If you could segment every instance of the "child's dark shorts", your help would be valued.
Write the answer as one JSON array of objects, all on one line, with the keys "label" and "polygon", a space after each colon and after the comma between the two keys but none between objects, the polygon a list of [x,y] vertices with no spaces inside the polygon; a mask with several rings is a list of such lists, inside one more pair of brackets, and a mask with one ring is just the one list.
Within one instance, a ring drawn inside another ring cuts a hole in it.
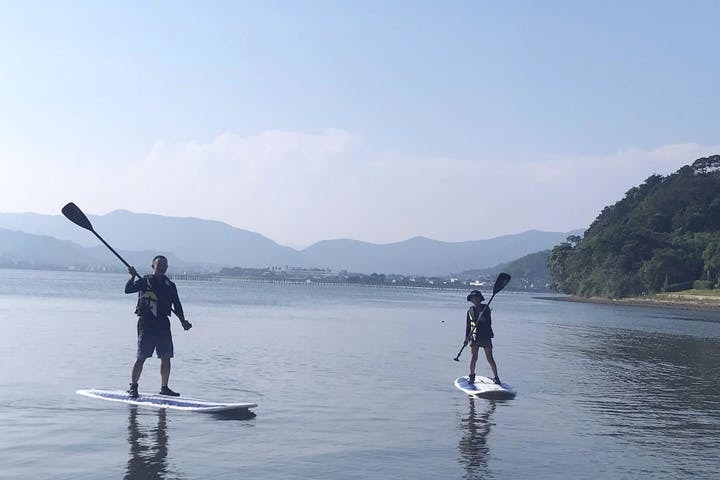
[{"label": "child's dark shorts", "polygon": [[492,348],[493,347],[491,338],[476,338],[472,341],[471,342],[471,346],[476,347],[488,348]]}]

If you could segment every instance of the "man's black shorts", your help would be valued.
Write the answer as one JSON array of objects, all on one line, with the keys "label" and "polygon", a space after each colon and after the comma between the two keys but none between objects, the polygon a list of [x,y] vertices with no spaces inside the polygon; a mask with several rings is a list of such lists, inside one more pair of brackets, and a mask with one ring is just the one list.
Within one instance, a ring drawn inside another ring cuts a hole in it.
[{"label": "man's black shorts", "polygon": [[174,351],[172,339],[172,335],[170,329],[151,329],[138,327],[138,340],[137,359],[145,359],[151,357],[156,350],[158,358],[172,358],[174,355]]}]

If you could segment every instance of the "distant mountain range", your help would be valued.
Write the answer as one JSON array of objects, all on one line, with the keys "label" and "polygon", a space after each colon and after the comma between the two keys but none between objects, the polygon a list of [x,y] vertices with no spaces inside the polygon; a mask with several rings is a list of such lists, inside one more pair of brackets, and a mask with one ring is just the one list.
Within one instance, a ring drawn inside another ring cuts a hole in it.
[{"label": "distant mountain range", "polygon": [[[420,237],[389,244],[379,244],[343,239],[321,241],[301,251],[283,246],[257,233],[237,228],[222,222],[186,217],[170,217],[119,210],[100,216],[88,215],[95,229],[133,265],[148,266],[153,255],[164,253],[175,270],[218,270],[223,267],[241,267],[259,268],[273,266],[317,267],[365,273],[395,273],[415,275],[445,275],[451,272],[486,268],[517,259],[528,254],[551,248],[571,235],[582,234],[581,230],[566,232],[544,232],[536,230],[484,240],[460,242],[443,242]],[[68,266],[122,269],[122,264],[89,232],[73,224],[61,215],[45,215],[30,213],[0,213],[0,265],[35,265],[64,267]]]},{"label": "distant mountain range", "polygon": [[[74,266],[83,269],[119,271],[124,270],[124,266],[103,246],[84,247],[73,242],[58,239],[48,236],[36,235],[0,228],[0,267],[14,266],[36,268],[62,268]],[[145,267],[156,253],[152,251],[133,251],[117,250],[131,264]],[[200,263],[185,262],[169,252],[167,256],[170,264],[192,270],[202,270],[204,266]]]}]

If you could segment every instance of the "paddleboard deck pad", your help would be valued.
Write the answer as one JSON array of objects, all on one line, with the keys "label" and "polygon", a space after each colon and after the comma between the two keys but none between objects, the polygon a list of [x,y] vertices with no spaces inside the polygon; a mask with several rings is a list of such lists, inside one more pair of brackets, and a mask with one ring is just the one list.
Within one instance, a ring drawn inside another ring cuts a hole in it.
[{"label": "paddleboard deck pad", "polygon": [[499,385],[494,383],[493,380],[487,377],[476,375],[474,384],[470,384],[467,376],[460,377],[455,380],[454,385],[460,390],[470,395],[488,398],[513,398],[516,394],[515,390],[508,384],[504,382]]},{"label": "paddleboard deck pad", "polygon": [[81,389],[76,391],[77,394],[88,397],[133,405],[156,408],[198,412],[218,412],[238,410],[246,410],[258,406],[253,403],[234,403],[212,402],[182,396],[176,397],[140,392],[138,398],[131,397],[126,391],[118,390],[90,389]]}]

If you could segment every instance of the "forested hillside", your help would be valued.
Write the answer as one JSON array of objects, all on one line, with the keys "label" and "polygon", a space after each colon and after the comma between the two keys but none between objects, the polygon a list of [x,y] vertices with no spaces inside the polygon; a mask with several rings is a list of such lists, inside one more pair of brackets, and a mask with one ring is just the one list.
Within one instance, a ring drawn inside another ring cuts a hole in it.
[{"label": "forested hillside", "polygon": [[572,236],[552,249],[548,264],[556,287],[562,292],[584,296],[600,296],[617,298],[690,288],[710,288],[717,284],[720,271],[720,154],[700,159],[668,176],[652,175],[641,185],[630,189],[620,201],[604,209],[582,237]]},{"label": "forested hillside", "polygon": [[468,270],[455,275],[462,280],[473,280],[483,276],[490,275],[494,277],[501,272],[505,272],[511,275],[512,280],[508,287],[509,289],[520,290],[549,290],[552,284],[552,280],[547,266],[550,253],[549,249],[526,255],[514,261],[499,264],[491,268]]}]

